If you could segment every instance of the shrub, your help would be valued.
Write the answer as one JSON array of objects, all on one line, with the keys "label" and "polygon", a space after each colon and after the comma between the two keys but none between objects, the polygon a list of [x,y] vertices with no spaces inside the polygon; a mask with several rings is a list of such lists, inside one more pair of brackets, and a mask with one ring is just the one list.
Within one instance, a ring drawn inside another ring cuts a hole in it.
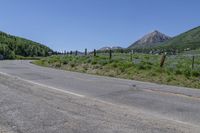
[{"label": "shrub", "polygon": [[62,62],[64,65],[68,64],[68,61],[67,60],[63,60]]},{"label": "shrub", "polygon": [[84,65],[83,68],[86,72],[88,69],[88,65]]},{"label": "shrub", "polygon": [[115,68],[119,66],[118,65],[117,63],[113,63],[112,66],[113,67]]},{"label": "shrub", "polygon": [[93,68],[96,69],[100,69],[103,68],[99,65],[94,65]]},{"label": "shrub", "polygon": [[126,71],[125,70],[127,69],[122,66],[120,66],[119,69],[122,73]]},{"label": "shrub", "polygon": [[189,69],[185,69],[183,72],[183,73],[186,77],[190,77],[191,75],[191,73]]},{"label": "shrub", "polygon": [[147,63],[143,63],[145,62],[141,63],[138,65],[137,65],[139,70],[144,70],[151,69],[153,67]]},{"label": "shrub", "polygon": [[175,69],[175,74],[180,75],[182,74],[182,71],[178,69],[176,71]]},{"label": "shrub", "polygon": [[92,61],[93,60],[89,59],[88,58],[87,63],[91,63]]},{"label": "shrub", "polygon": [[55,67],[58,68],[62,67],[61,66],[61,63],[57,63],[59,62],[55,63]]},{"label": "shrub", "polygon": [[200,76],[200,72],[198,71],[192,71],[192,76],[197,77],[199,77]]},{"label": "shrub", "polygon": [[70,65],[72,68],[75,67],[75,63],[70,63]]},{"label": "shrub", "polygon": [[138,66],[137,64],[137,68],[140,70],[145,70],[146,69],[144,65],[143,64],[139,64]]},{"label": "shrub", "polygon": [[104,60],[100,60],[99,63],[99,64],[103,66],[108,64],[108,62],[105,58]]},{"label": "shrub", "polygon": [[146,55],[143,57],[148,60],[150,59],[149,54],[148,56]]},{"label": "shrub", "polygon": [[156,76],[158,75],[154,72],[152,70],[149,74],[149,76]]},{"label": "shrub", "polygon": [[171,82],[173,80],[169,77],[167,77],[167,82]]},{"label": "shrub", "polygon": [[94,65],[98,63],[96,62],[98,61],[94,60],[92,61],[92,65]]}]

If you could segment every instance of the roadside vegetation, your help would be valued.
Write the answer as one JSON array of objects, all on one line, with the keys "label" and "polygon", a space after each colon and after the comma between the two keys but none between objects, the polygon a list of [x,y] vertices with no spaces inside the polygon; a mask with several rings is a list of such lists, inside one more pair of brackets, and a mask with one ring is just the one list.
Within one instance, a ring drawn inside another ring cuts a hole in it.
[{"label": "roadside vegetation", "polygon": [[95,56],[89,55],[85,56],[65,55],[56,55],[49,57],[43,58],[40,60],[33,62],[36,64],[42,66],[49,67],[71,71],[107,76],[121,78],[136,80],[152,82],[162,84],[182,86],[194,88],[200,88],[200,57],[195,55],[195,61],[192,67],[192,56],[184,54],[182,55],[168,55],[165,62],[163,67],[160,66],[161,55],[141,54],[135,54],[131,55],[126,53],[117,53],[113,54],[112,59],[109,58],[108,53],[102,53]]}]

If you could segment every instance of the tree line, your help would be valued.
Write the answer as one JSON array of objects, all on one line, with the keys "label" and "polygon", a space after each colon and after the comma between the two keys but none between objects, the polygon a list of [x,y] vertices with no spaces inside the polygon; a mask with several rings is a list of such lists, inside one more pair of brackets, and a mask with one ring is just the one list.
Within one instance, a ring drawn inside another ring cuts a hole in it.
[{"label": "tree line", "polygon": [[41,57],[48,56],[50,52],[53,52],[53,50],[52,50],[48,47],[39,43],[29,40],[23,38],[10,35],[3,32],[0,32],[0,55],[3,56],[4,59],[15,59],[16,56],[31,57]]}]

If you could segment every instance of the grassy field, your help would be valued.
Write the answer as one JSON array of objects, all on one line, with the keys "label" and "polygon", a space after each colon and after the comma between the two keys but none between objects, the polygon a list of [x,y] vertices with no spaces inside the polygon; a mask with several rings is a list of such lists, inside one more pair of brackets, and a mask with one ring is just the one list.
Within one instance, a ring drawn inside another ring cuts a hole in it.
[{"label": "grassy field", "polygon": [[154,82],[155,83],[173,85],[189,87],[194,88],[200,88],[200,56],[195,56],[195,62],[193,70],[192,67],[192,56],[187,54],[172,56],[167,56],[165,63],[163,68],[160,67],[160,63],[161,55],[137,54],[133,54],[131,59],[130,54],[115,53],[117,54],[113,54],[112,59],[109,59],[108,54],[99,54],[95,57],[91,55],[92,56],[70,56],[64,55],[47,57],[40,60],[34,62],[35,64],[43,66],[72,71],[107,76],[121,78],[144,81]]}]

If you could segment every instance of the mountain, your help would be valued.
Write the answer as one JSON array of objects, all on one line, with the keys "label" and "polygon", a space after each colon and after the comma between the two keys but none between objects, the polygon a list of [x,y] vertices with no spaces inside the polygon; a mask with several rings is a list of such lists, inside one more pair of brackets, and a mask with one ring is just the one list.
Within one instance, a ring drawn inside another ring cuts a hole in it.
[{"label": "mountain", "polygon": [[176,36],[173,38],[165,42],[159,44],[161,48],[169,48],[173,49],[172,48],[181,50],[189,48],[189,49],[193,49],[200,48],[200,26],[195,28],[194,28],[177,36]]},{"label": "mountain", "polygon": [[[71,51],[71,54],[76,55],[76,54],[79,55],[84,55],[85,53],[78,51]],[[70,53],[69,52],[69,54],[70,54]]]},{"label": "mountain", "polygon": [[155,31],[146,35],[134,43],[130,46],[127,48],[139,48],[146,47],[150,47],[154,46],[159,43],[164,42],[171,39],[172,38],[156,30]]},{"label": "mountain", "polygon": [[110,49],[115,50],[123,49],[123,48],[119,46],[115,46]]},{"label": "mountain", "polygon": [[97,50],[102,51],[110,50],[112,48],[110,47],[103,47]]},{"label": "mountain", "polygon": [[20,56],[29,57],[44,56],[48,56],[49,54],[49,52],[54,52],[50,48],[44,45],[27,39],[11,35],[7,34],[8,33],[2,32],[0,30],[0,55],[2,56],[6,59],[13,59],[17,56],[16,55]]},{"label": "mountain", "polygon": [[98,50],[98,51],[102,51],[111,50],[109,49],[114,50],[124,49],[122,47],[118,46],[115,46],[111,47],[103,47]]}]

